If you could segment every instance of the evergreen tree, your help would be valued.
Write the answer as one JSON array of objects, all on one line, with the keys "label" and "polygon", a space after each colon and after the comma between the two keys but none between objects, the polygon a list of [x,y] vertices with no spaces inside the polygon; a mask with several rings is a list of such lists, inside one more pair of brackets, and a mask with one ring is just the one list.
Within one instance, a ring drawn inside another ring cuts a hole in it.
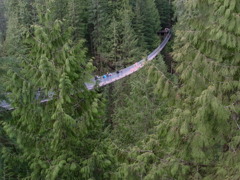
[{"label": "evergreen tree", "polygon": [[132,21],[133,15],[133,13],[128,0],[124,0],[121,6],[117,5],[118,9],[116,11],[116,15],[114,16],[112,21],[110,25],[110,29],[111,33],[109,33],[109,38],[110,40],[106,49],[108,49],[105,56],[111,64],[111,60],[114,68],[119,69],[133,63],[134,62],[140,58],[142,54],[140,50],[137,49],[137,44],[138,40],[133,29]]},{"label": "evergreen tree", "polygon": [[[189,2],[187,7],[192,16],[187,15],[186,25],[182,20],[177,30],[177,36],[174,50],[174,57],[179,64],[177,68],[182,85],[178,93],[181,98],[181,107],[176,108],[173,117],[178,117],[179,121],[179,129],[171,135],[176,139],[180,140],[173,144],[173,148],[178,144],[182,144],[181,152],[175,152],[176,157],[182,158],[189,163],[190,170],[192,178],[225,179],[239,179],[239,159],[240,157],[238,136],[239,138],[239,103],[239,88],[240,66],[239,55],[240,49],[235,40],[239,39],[239,17],[235,15],[240,12],[239,6],[240,2],[234,1],[201,1]],[[172,127],[168,129],[172,132]],[[212,26],[213,22],[216,25]]]},{"label": "evergreen tree", "polygon": [[[68,12],[69,12],[67,6],[68,8],[68,1],[64,0],[57,0],[59,1],[55,1],[51,4],[52,8],[52,12],[53,11],[51,16],[52,16],[53,19],[57,19],[62,20],[66,17]],[[72,1],[69,2],[72,3]],[[48,6],[47,8],[49,8]]]},{"label": "evergreen tree", "polygon": [[120,20],[121,25],[119,33],[122,39],[121,42],[120,49],[121,59],[125,61],[125,63],[131,63],[136,62],[137,59],[140,59],[144,52],[141,52],[141,48],[140,50],[137,46],[139,40],[134,31],[133,26],[133,19],[134,15],[131,7],[128,0],[124,1],[123,7],[120,11],[120,17],[122,17],[121,22]]},{"label": "evergreen tree", "polygon": [[23,53],[24,49],[22,41],[24,35],[28,29],[33,23],[37,21],[36,16],[36,9],[34,5],[35,3],[30,0],[21,0],[17,1],[13,0],[8,0],[10,1],[5,1],[6,7],[7,20],[7,24],[6,39],[5,44],[8,55],[16,55],[19,53]]},{"label": "evergreen tree", "polygon": [[[145,82],[149,72],[150,72],[149,76],[155,79],[159,77],[154,74],[152,77],[152,72],[163,74],[167,74],[167,68],[163,60],[160,56],[155,63],[149,63],[149,70],[143,70],[130,77],[130,79],[134,79],[130,82],[130,86],[125,93],[120,93],[121,100],[115,102],[119,105],[113,117],[115,128],[113,131],[113,142],[116,154],[114,154],[118,157],[119,165],[114,175],[116,178],[123,179],[164,179],[163,170],[160,164],[158,164],[162,151],[159,147],[158,134],[156,126],[163,123],[164,118],[168,112],[168,100],[158,95],[158,90],[155,86],[161,86],[161,84],[149,81]],[[170,75],[166,75],[167,77],[163,76],[168,79]],[[153,71],[152,69],[157,69],[157,71]]]},{"label": "evergreen tree", "polygon": [[[3,82],[4,79],[3,78],[5,69],[3,68],[5,64],[5,62],[2,57],[4,56],[3,45],[4,40],[6,31],[6,18],[4,12],[5,12],[5,8],[3,0],[0,0],[0,82]],[[0,83],[0,99],[2,99],[1,97],[4,91],[2,90],[4,89]]]},{"label": "evergreen tree", "polygon": [[[85,44],[89,46],[99,73],[120,69],[140,59],[146,54],[145,50],[152,50],[158,46],[159,38],[157,34],[161,27],[170,26],[172,14],[171,0],[122,0],[118,1],[108,0],[33,0],[0,0],[0,100],[8,93],[3,93],[3,87],[7,86],[11,103],[15,108],[12,114],[0,113],[0,176],[4,179],[169,179],[239,179],[240,155],[239,149],[240,143],[239,99],[240,55],[240,20],[239,16],[240,4],[239,0],[214,0],[174,1],[178,23],[175,27],[176,36],[172,56],[177,63],[174,75],[168,73],[162,58],[158,58],[156,63],[149,63],[148,71],[143,70],[126,79],[117,82],[105,89],[105,98],[93,91],[87,91],[84,83],[88,81],[95,69],[91,60],[87,60]],[[6,71],[10,66],[11,70],[7,76]],[[5,15],[7,22],[5,26]]]},{"label": "evergreen tree", "polygon": [[109,9],[108,6],[107,0],[98,0],[94,1],[91,1],[90,5],[89,6],[89,22],[88,27],[91,32],[90,39],[91,47],[92,55],[93,53],[95,59],[94,63],[98,69],[99,72],[101,73],[105,72],[103,71],[104,63],[104,58],[102,54],[102,48],[106,42],[106,37],[105,39],[104,34],[108,34],[107,28],[109,25],[109,20],[107,10]]},{"label": "evergreen tree", "polygon": [[[84,85],[93,69],[91,62],[87,62],[85,55],[86,51],[83,46],[81,41],[77,44],[73,43],[71,37],[71,29],[65,30],[62,21],[53,19],[52,12],[48,10],[43,14],[39,13],[39,24],[33,26],[33,29],[29,32],[26,41],[28,49],[27,58],[22,59],[21,68],[19,72],[10,72],[12,78],[8,85],[8,90],[11,91],[10,97],[12,105],[16,108],[13,112],[14,119],[3,123],[4,129],[9,137],[16,140],[16,145],[20,152],[20,158],[24,159],[29,165],[28,169],[22,176],[33,179],[72,179],[76,178],[87,179],[97,177],[107,177],[107,173],[104,169],[111,168],[111,161],[109,161],[107,156],[103,156],[99,153],[95,153],[97,147],[101,136],[102,122],[100,117],[103,106],[95,92],[87,91]],[[45,103],[41,103],[41,99],[36,91],[41,87],[41,96],[50,92],[54,94],[51,100]],[[46,6],[51,7],[54,2],[48,1]]]},{"label": "evergreen tree", "polygon": [[134,27],[138,37],[140,38],[139,44],[140,48],[141,46],[151,51],[153,49],[159,44],[159,38],[156,33],[160,30],[160,20],[159,13],[158,11],[154,0],[147,0],[145,1],[141,0],[137,0],[133,2],[135,16],[134,21]]},{"label": "evergreen tree", "polygon": [[166,27],[171,27],[173,14],[172,4],[171,0],[157,0],[155,1],[160,17],[161,27],[165,28]]},{"label": "evergreen tree", "polygon": [[143,17],[143,23],[144,27],[143,32],[145,37],[144,38],[144,39],[147,44],[147,48],[150,50],[156,48],[159,43],[159,38],[157,35],[158,30],[159,32],[160,27],[160,23],[159,19],[160,19],[158,11],[155,4],[154,0],[146,0],[143,8],[142,7]]},{"label": "evergreen tree", "polygon": [[[114,127],[113,132],[113,138],[116,144],[121,148],[126,148],[134,145],[138,143],[151,133],[156,121],[164,112],[164,107],[166,103],[155,94],[154,93],[154,89],[155,85],[148,81],[145,81],[148,75],[147,68],[145,68],[128,78],[127,81],[121,80],[120,82],[116,82],[116,86],[113,91],[115,99],[114,104],[114,114],[112,115]],[[162,57],[159,57],[154,64],[154,66],[160,66],[165,71],[167,69],[163,61]]]},{"label": "evergreen tree", "polygon": [[108,67],[105,71],[110,68],[111,70],[118,69],[124,65],[129,64],[125,60],[129,61],[133,57],[137,58],[140,54],[136,53],[137,38],[133,29],[132,23],[133,13],[128,1],[127,0],[117,1],[108,1],[101,0],[93,2],[91,11],[93,11],[93,16],[91,17],[92,29],[93,27],[92,36],[92,40],[93,52],[95,56],[96,61],[96,65],[100,68],[101,73],[103,66]]},{"label": "evergreen tree", "polygon": [[6,29],[6,21],[5,12],[5,8],[4,1],[2,0],[0,0],[0,52],[1,54],[2,44],[5,37]]},{"label": "evergreen tree", "polygon": [[89,4],[88,1],[82,0],[71,0],[66,2],[68,2],[68,9],[67,16],[66,18],[68,22],[67,25],[74,28],[73,37],[73,39],[78,40],[82,38],[85,38],[87,34],[87,28],[88,16],[89,16],[88,12],[88,8]]},{"label": "evergreen tree", "polygon": [[[171,78],[167,74],[161,70],[153,70],[156,68],[150,68],[149,73],[151,78],[156,85],[155,92],[163,97],[168,98],[168,113],[157,121],[156,131],[136,146],[126,150],[119,150],[120,157],[126,161],[121,164],[117,177],[127,179],[168,179],[172,178],[183,179],[239,179],[239,130],[239,57],[239,48],[233,39],[239,39],[238,19],[239,7],[238,2],[234,1],[226,3],[213,1],[189,1],[185,5],[187,10],[184,14],[184,21],[179,22],[177,28],[177,37],[175,41],[174,57],[178,62],[177,71],[179,75],[179,82]],[[232,24],[228,27],[226,21],[228,18],[232,20]],[[125,126],[122,126],[125,133],[129,132]],[[214,16],[212,14],[212,7],[216,8]],[[212,22],[218,22],[216,26],[212,27]],[[192,13],[190,17],[188,13]]]},{"label": "evergreen tree", "polygon": [[[158,70],[150,69],[150,77],[156,84],[156,91],[163,97],[168,98],[168,114],[162,117],[156,128],[156,133],[152,136],[150,136],[139,145],[131,149],[127,154],[125,159],[129,159],[128,163],[123,166],[120,172],[124,172],[126,177],[130,177],[134,180],[137,175],[145,179],[230,179],[239,179],[239,164],[240,160],[239,143],[239,76],[240,78],[239,44],[237,40],[240,34],[238,25],[239,21],[239,1],[198,1],[185,1],[185,11],[179,19],[179,23],[176,27],[176,36],[173,55],[178,64],[176,68],[178,77],[178,81],[171,79],[164,73]],[[148,149],[144,152],[140,149]]]}]

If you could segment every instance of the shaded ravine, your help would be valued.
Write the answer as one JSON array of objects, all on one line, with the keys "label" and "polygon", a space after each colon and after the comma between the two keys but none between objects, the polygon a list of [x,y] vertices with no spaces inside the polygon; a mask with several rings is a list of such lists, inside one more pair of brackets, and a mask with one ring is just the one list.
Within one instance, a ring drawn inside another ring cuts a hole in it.
[{"label": "shaded ravine", "polygon": [[[154,59],[162,50],[166,45],[171,37],[171,32],[169,32],[166,36],[161,44],[151,53],[144,59],[141,60],[126,68],[122,69],[117,72],[115,72],[111,73],[111,76],[108,76],[105,78],[104,79],[102,75],[99,79],[95,80],[95,78],[92,78],[89,82],[85,83],[85,85],[89,91],[95,88],[96,87],[101,87],[107,85],[123,78],[139,70],[145,65],[147,61],[150,61]],[[5,101],[0,101],[0,108],[7,110],[12,110],[14,109],[10,104]],[[40,101],[42,103],[49,101],[53,98],[49,97]]]}]

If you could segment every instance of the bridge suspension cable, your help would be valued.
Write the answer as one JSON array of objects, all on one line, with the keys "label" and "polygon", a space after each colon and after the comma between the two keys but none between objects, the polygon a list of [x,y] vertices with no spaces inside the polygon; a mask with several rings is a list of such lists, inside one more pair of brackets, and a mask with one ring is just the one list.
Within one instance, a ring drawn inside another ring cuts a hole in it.
[{"label": "bridge suspension cable", "polygon": [[[147,62],[153,60],[162,50],[166,45],[171,37],[171,32],[169,31],[160,45],[145,58],[125,68],[115,72],[111,73],[111,76],[106,76],[104,79],[103,76],[102,76],[97,79],[93,78],[88,82],[85,83],[85,85],[89,91],[95,88],[96,87],[100,87],[110,84],[127,76],[141,69],[146,63]],[[2,108],[2,110],[11,110],[15,109],[11,106],[11,104],[5,101],[0,101],[0,113]],[[53,91],[51,94],[51,97],[49,97],[40,101],[40,103],[42,103],[50,101],[54,95]],[[40,97],[37,95],[36,95],[36,97]],[[38,94],[39,92],[36,93]]]}]

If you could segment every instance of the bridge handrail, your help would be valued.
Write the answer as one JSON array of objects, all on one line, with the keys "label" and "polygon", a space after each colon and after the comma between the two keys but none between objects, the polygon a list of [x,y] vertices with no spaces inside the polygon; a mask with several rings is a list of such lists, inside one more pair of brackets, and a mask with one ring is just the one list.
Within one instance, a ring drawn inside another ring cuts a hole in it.
[{"label": "bridge handrail", "polygon": [[[115,72],[111,73],[112,75],[105,78],[102,77],[102,76],[97,80],[94,78],[91,79],[90,82],[85,83],[86,86],[88,90],[91,90],[95,88],[96,87],[101,87],[114,82],[123,78],[141,69],[146,63],[146,61],[150,61],[154,59],[162,50],[166,45],[171,37],[171,33],[169,30],[169,32],[166,36],[161,44],[152,52],[148,55],[146,59],[143,59],[135,63],[134,64],[120,70],[119,69],[119,73]],[[12,110],[14,109],[10,104],[5,101],[0,101],[0,108],[8,110]],[[42,103],[50,101],[53,98],[49,97],[51,98],[47,98],[40,101],[40,103]]]}]

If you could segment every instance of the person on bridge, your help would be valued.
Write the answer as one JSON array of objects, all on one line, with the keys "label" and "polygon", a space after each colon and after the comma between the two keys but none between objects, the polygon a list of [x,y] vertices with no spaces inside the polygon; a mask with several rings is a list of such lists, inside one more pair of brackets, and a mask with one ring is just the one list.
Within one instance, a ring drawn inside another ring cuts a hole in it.
[{"label": "person on bridge", "polygon": [[95,77],[95,80],[101,79],[100,78],[97,74]]},{"label": "person on bridge", "polygon": [[108,77],[105,75],[103,75],[104,80],[106,78]]},{"label": "person on bridge", "polygon": [[165,28],[165,32],[167,33],[171,30],[169,28]]},{"label": "person on bridge", "polygon": [[106,76],[108,77],[112,76],[112,74],[108,72],[107,72]]}]

